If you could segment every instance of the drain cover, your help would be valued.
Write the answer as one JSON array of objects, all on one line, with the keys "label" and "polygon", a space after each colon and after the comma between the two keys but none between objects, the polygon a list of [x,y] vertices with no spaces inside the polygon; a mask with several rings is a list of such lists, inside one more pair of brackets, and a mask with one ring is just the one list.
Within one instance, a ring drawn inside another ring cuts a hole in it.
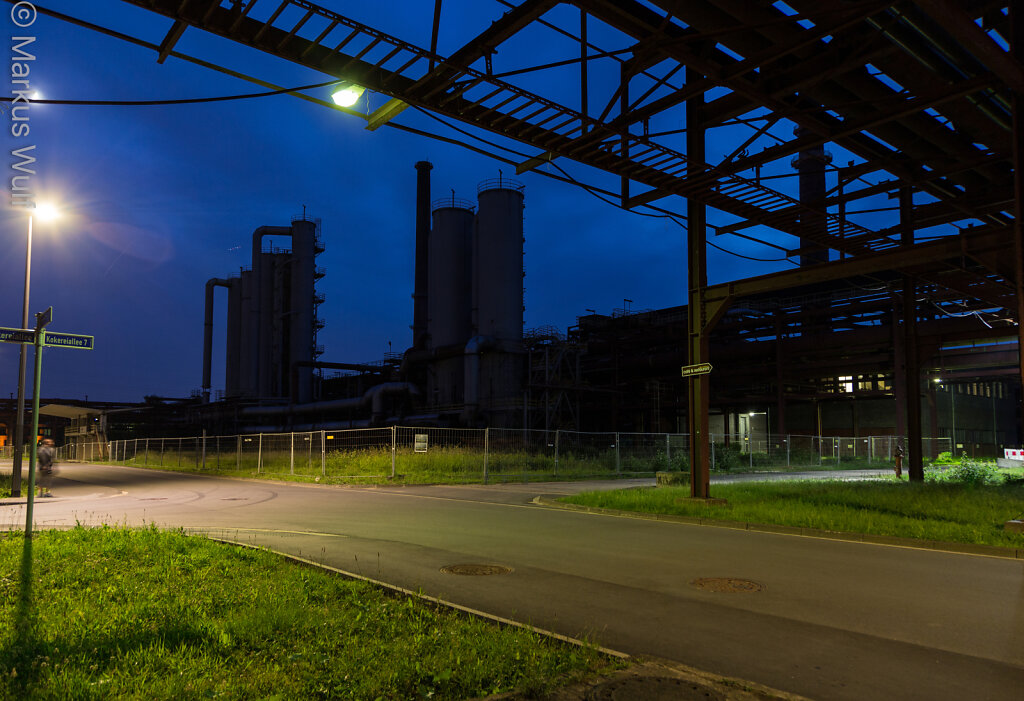
[{"label": "drain cover", "polygon": [[441,568],[441,572],[447,574],[476,576],[487,575],[509,574],[513,571],[512,568],[491,564],[457,564]]},{"label": "drain cover", "polygon": [[664,677],[631,676],[625,679],[614,680],[592,688],[585,697],[589,701],[634,701],[638,699],[653,701],[721,701],[725,698],[715,690],[683,679]]},{"label": "drain cover", "polygon": [[764,590],[764,586],[756,582],[744,579],[724,577],[715,577],[711,578],[697,578],[690,583],[698,589],[720,593],[754,593]]}]

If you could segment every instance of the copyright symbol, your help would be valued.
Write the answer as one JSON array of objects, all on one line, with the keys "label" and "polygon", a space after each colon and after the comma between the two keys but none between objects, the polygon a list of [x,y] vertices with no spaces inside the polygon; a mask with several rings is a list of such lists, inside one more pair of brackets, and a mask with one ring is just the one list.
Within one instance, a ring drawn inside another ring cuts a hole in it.
[{"label": "copyright symbol", "polygon": [[11,8],[11,17],[14,24],[21,28],[25,28],[31,26],[35,21],[37,17],[37,10],[31,3],[24,0],[21,0]]}]

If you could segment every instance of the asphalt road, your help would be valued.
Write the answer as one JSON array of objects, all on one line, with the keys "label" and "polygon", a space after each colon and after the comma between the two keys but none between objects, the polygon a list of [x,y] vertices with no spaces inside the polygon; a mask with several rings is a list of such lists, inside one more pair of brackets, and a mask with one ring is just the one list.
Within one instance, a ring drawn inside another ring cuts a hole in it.
[{"label": "asphalt road", "polygon": [[[570,512],[533,503],[538,495],[555,496],[592,488],[616,488],[624,483],[569,483],[383,488],[347,488],[234,480],[118,467],[65,465],[53,488],[58,498],[36,500],[37,527],[80,524],[151,524],[186,527],[311,558],[342,569],[576,637],[588,635],[598,643],[627,653],[653,655],[818,699],[1020,699],[1024,685],[1024,561]],[[764,587],[756,593],[723,593],[698,589],[693,580],[718,577],[742,578]],[[510,575],[458,576],[440,572],[452,564],[497,564],[512,568]],[[0,526],[24,527],[24,501],[8,500],[0,509]]]}]

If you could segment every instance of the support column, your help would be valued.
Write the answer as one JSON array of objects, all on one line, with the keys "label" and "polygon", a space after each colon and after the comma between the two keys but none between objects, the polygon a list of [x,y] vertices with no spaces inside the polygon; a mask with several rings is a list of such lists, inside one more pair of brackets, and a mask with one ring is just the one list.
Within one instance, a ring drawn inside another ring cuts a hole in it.
[{"label": "support column", "polygon": [[[1024,127],[1024,96],[1013,90],[1012,101],[1012,152],[1014,172],[1014,235],[1015,285],[1017,309],[1018,351],[1018,380],[1024,389],[1024,234],[1022,230],[1024,214],[1024,174],[1020,171],[1024,163],[1024,136],[1021,131]],[[1011,53],[1019,63],[1024,57],[1024,10],[1020,2],[1010,3],[1011,35]],[[1017,445],[1024,441],[1024,426],[1018,425]],[[1024,406],[1018,408],[1018,415],[1024,423]]]},{"label": "support column", "polygon": [[788,433],[786,426],[785,374],[786,362],[786,355],[783,351],[783,338],[786,326],[783,320],[783,312],[776,310],[774,315],[776,338],[776,402],[777,406],[776,419],[777,424],[776,433],[783,436]]},{"label": "support column", "polygon": [[[687,199],[688,232],[688,360],[690,365],[709,362],[709,343],[705,331],[707,327],[706,309],[704,297],[707,285],[706,256],[706,206],[692,199]],[[709,498],[709,422],[708,418],[710,399],[708,374],[691,376],[689,380],[688,420],[690,451],[691,497]],[[688,160],[687,177],[693,179],[706,163],[704,118],[703,113],[704,95],[700,93],[686,101],[686,155]],[[686,83],[702,79],[700,75],[688,68],[686,72]]]},{"label": "support column", "polygon": [[892,330],[893,354],[893,383],[895,436],[902,441],[906,435],[906,381],[905,350],[903,346],[903,331],[900,321],[902,317],[898,297],[893,293]]},{"label": "support column", "polygon": [[[923,467],[921,418],[921,388],[916,326],[917,319],[916,288],[914,279],[909,274],[903,274],[903,339],[904,347],[906,399],[908,472],[910,481],[924,482]],[[905,246],[914,245],[914,230],[912,192],[909,188],[901,188],[899,195],[900,217],[902,230],[900,243]]]}]

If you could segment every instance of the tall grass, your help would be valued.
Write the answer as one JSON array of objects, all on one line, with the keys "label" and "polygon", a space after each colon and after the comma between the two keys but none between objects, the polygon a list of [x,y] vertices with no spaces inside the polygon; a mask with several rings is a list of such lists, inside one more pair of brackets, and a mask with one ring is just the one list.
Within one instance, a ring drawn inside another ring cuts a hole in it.
[{"label": "tall grass", "polygon": [[[40,532],[35,540],[34,611],[29,631],[14,632],[17,584],[7,577],[0,579],[0,695],[4,699],[211,698],[467,699],[516,688],[541,689],[612,664],[595,650],[559,643],[522,629],[502,627],[383,592],[373,586],[290,564],[267,552],[232,547],[180,533],[107,528]],[[0,572],[17,572],[23,540],[19,533],[0,537]]]},{"label": "tall grass", "polygon": [[[127,461],[114,461],[115,464],[209,474],[238,475],[330,483],[470,483],[484,481],[485,456],[480,450],[456,447],[434,447],[422,454],[407,448],[397,449],[394,458],[394,477],[392,477],[392,453],[389,447],[370,448],[326,451],[322,463],[319,451],[311,456],[301,451],[292,456],[288,450],[265,450],[259,457],[254,453],[216,455],[208,452],[205,462],[193,452],[141,453]],[[663,454],[621,456],[617,465],[614,451],[586,454],[568,453],[557,456],[524,451],[492,451],[487,454],[487,480],[492,481],[535,481],[539,480],[648,475],[663,469],[688,469],[682,454],[670,462]]]},{"label": "tall grass", "polygon": [[1002,524],[1024,513],[1024,485],[976,485],[972,487],[954,483],[859,482],[804,480],[741,483],[713,485],[712,496],[728,500],[726,505],[712,506],[688,499],[689,488],[666,487],[583,493],[562,499],[570,503],[648,513],[672,514],[711,519],[812,528],[825,530],[999,546],[1024,547],[1024,535],[1005,531]]}]

